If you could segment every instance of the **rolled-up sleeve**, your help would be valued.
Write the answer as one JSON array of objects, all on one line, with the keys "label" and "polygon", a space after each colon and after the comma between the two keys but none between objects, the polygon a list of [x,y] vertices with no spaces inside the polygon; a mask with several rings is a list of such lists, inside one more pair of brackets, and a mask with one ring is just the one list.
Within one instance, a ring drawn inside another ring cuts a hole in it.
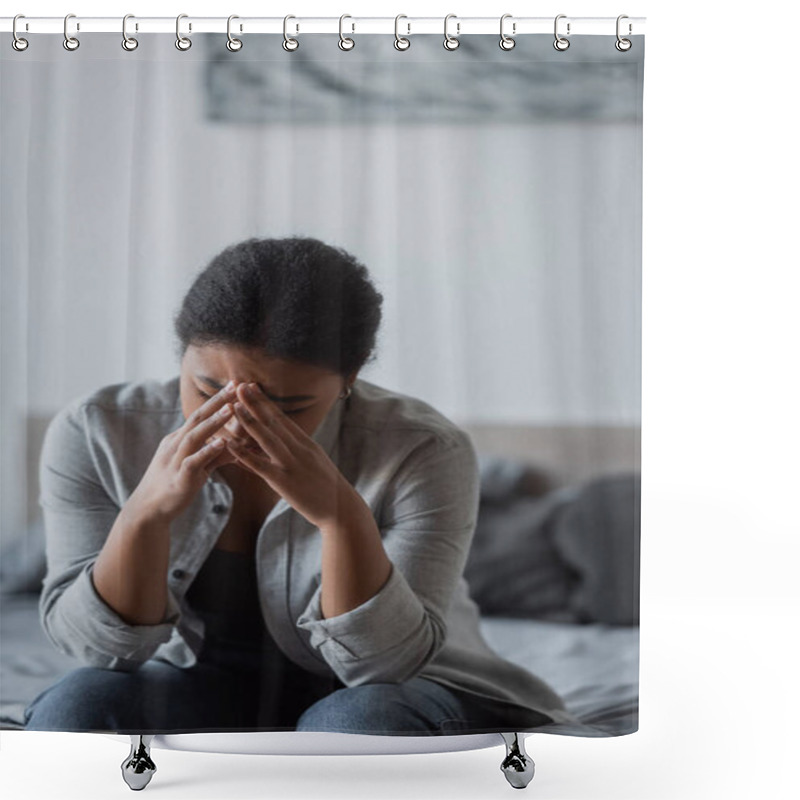
[{"label": "rolled-up sleeve", "polygon": [[323,619],[320,606],[321,586],[317,587],[296,624],[310,633],[310,641],[346,686],[377,682],[401,683],[418,675],[444,645],[447,634],[446,617],[457,585],[462,576],[477,521],[479,497],[479,467],[476,453],[468,435],[458,429],[425,441],[404,459],[387,485],[378,521],[384,548],[392,564],[390,575],[378,592],[362,604],[340,615]]},{"label": "rolled-up sleeve", "polygon": [[132,625],[125,622],[97,593],[92,580],[92,568],[112,528],[120,509],[104,488],[96,467],[86,423],[87,407],[74,403],[58,413],[50,423],[44,439],[39,467],[40,489],[39,503],[43,512],[46,543],[47,570],[39,600],[40,621],[47,636],[56,648],[87,665],[126,671],[132,671],[153,655],[156,649],[170,638],[180,613],[176,600],[170,592],[165,619],[156,625]]}]

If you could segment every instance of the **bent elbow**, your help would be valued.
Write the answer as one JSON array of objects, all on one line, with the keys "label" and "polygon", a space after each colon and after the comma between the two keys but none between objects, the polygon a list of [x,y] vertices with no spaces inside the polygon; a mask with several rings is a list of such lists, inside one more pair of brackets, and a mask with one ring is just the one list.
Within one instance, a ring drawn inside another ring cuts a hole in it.
[{"label": "bent elbow", "polygon": [[47,638],[57,651],[78,661],[83,666],[107,669],[116,671],[131,672],[136,670],[143,664],[145,660],[127,658],[104,652],[93,647],[84,641],[80,641],[73,636],[63,635],[64,631],[57,626],[53,625],[49,615],[42,618],[42,627]]},{"label": "bent elbow", "polygon": [[443,622],[428,613],[426,626],[415,647],[404,646],[406,657],[386,659],[384,668],[374,682],[403,683],[419,676],[422,671],[432,662],[444,646],[446,639],[446,627]]},{"label": "bent elbow", "polygon": [[428,614],[428,627],[427,646],[421,652],[411,673],[402,680],[409,680],[418,676],[435,658],[444,646],[446,639],[446,625],[440,620],[432,615]]}]

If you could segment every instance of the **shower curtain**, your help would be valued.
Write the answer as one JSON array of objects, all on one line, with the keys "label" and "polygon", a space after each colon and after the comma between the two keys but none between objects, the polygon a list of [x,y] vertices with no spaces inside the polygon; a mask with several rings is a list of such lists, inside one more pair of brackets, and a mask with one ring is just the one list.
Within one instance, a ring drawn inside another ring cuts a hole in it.
[{"label": "shower curtain", "polygon": [[[32,37],[26,53],[2,47],[1,359],[0,728],[25,729],[33,703],[86,667],[135,677],[143,662],[169,665],[172,675],[194,668],[207,627],[190,601],[197,574],[171,562],[164,620],[133,624],[91,580],[100,546],[154,458],[160,437],[119,422],[132,397],[151,415],[172,401],[164,435],[185,419],[174,319],[195,279],[224,249],[252,240],[317,241],[357,258],[383,300],[374,356],[360,371],[339,416],[293,440],[327,445],[326,456],[375,522],[369,541],[386,572],[345,611],[323,615],[320,588],[329,579],[315,518],[288,490],[259,526],[257,590],[250,607],[263,624],[264,661],[245,703],[259,711],[244,727],[221,724],[201,730],[291,731],[299,713],[336,692],[424,679],[493,711],[492,726],[457,716],[431,733],[523,730],[596,737],[629,734],[638,729],[642,121],[644,36],[622,51],[611,33],[577,37],[562,51],[548,34],[520,36],[512,49],[498,48],[498,35],[464,35],[452,51],[436,36],[413,36],[404,50],[390,36],[356,35],[348,50],[336,34],[308,34],[288,51],[280,34],[243,35],[241,49],[228,50],[224,34],[195,34],[184,51],[168,33],[141,35],[138,48],[125,50],[117,33],[86,33],[71,53],[58,35]],[[209,556],[227,513],[218,481],[208,480],[209,506],[197,499],[172,520],[171,535],[193,535]],[[450,502],[452,530],[426,530],[426,538],[389,524],[393,500],[418,514]],[[417,433],[459,445],[460,460],[405,461]],[[285,585],[289,552],[304,554],[309,585]],[[151,685],[150,702],[169,706],[175,699],[167,683]],[[276,703],[289,693],[295,717],[278,717]],[[80,730],[67,718],[50,729]]]}]

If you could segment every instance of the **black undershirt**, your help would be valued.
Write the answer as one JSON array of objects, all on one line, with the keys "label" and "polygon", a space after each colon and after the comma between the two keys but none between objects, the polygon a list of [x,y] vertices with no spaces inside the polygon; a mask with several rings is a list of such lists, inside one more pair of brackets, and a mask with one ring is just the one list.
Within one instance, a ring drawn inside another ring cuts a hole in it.
[{"label": "black undershirt", "polygon": [[188,590],[186,597],[191,607],[205,621],[205,638],[199,660],[241,673],[245,681],[242,688],[246,695],[246,704],[256,716],[253,726],[273,728],[277,725],[291,729],[302,710],[344,685],[335,675],[321,676],[303,669],[283,654],[266,627],[260,608],[256,567],[254,555],[213,548]]}]

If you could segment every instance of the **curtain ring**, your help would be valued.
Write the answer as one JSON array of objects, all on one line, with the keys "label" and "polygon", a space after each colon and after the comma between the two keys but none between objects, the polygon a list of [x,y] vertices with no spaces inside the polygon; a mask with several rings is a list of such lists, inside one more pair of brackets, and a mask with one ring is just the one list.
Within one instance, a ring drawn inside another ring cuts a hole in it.
[{"label": "curtain ring", "polygon": [[[620,32],[620,21],[624,18],[628,19],[628,15],[621,15],[617,17],[616,26],[616,34],[617,40],[615,44],[616,49],[621,52],[625,52],[631,49],[632,45],[631,40],[621,37]],[[632,31],[632,26],[629,22],[628,26],[630,35]]]},{"label": "curtain ring", "polygon": [[129,52],[135,50],[138,46],[138,41],[136,38],[128,36],[126,30],[127,19],[135,17],[131,14],[127,14],[123,17],[122,28],[122,34],[123,38],[121,44],[122,48]]},{"label": "curtain ring", "polygon": [[[182,51],[186,51],[191,47],[192,43],[190,38],[181,36],[180,31],[180,20],[189,16],[186,14],[179,14],[176,19],[176,40],[175,44],[176,48]],[[189,25],[189,29],[191,32],[191,22]]]},{"label": "curtain ring", "polygon": [[[444,36],[443,45],[448,51],[452,51],[458,48],[460,44],[458,38],[449,35],[447,29],[449,19],[457,17],[457,14],[449,14],[445,17],[444,26]],[[457,35],[460,29],[460,23],[457,23]]]},{"label": "curtain ring", "polygon": [[[345,14],[340,17],[339,24],[339,40],[338,45],[341,50],[346,51],[353,50],[355,43],[353,38],[344,37],[342,27],[343,20],[346,18],[352,18],[349,14]],[[352,25],[352,33],[355,29],[354,23]]]},{"label": "curtain ring", "polygon": [[[566,38],[560,36],[558,32],[558,20],[568,16],[564,14],[560,14],[555,17],[554,27],[555,39],[553,44],[555,49],[559,51],[565,51],[570,45],[570,41]],[[567,26],[567,35],[570,35],[570,24],[568,21]]]},{"label": "curtain ring", "polygon": [[284,40],[282,44],[284,50],[291,52],[296,50],[299,46],[299,41],[295,38],[289,37],[287,31],[287,23],[289,19],[297,19],[292,15],[288,15],[284,18],[283,31]]},{"label": "curtain ring", "polygon": [[[499,45],[502,50],[507,51],[513,49],[515,45],[515,39],[509,36],[504,33],[504,20],[513,16],[510,14],[503,14],[500,20],[500,40]],[[515,26],[515,22],[512,25],[512,30],[514,34],[516,33]]]},{"label": "curtain ring", "polygon": [[13,38],[12,42],[12,46],[16,51],[21,52],[28,48],[29,42],[25,39],[20,37],[17,33],[17,19],[21,18],[25,18],[23,14],[18,14],[13,18],[12,29]]},{"label": "curtain ring", "polygon": [[227,28],[227,39],[226,46],[229,51],[233,52],[237,52],[242,49],[243,44],[242,40],[232,36],[231,29],[231,23],[232,19],[239,19],[238,15],[231,15],[228,17]]},{"label": "curtain ring", "polygon": [[68,19],[77,15],[70,13],[65,16],[64,21],[64,36],[63,47],[69,51],[73,51],[77,49],[80,43],[77,38],[69,36],[67,31]]},{"label": "curtain ring", "polygon": [[[395,16],[395,36],[394,47],[399,51],[407,50],[410,46],[410,39],[399,36],[398,24],[401,18],[407,18],[407,16],[403,14]],[[410,35],[410,23],[407,23],[407,35]]]}]

